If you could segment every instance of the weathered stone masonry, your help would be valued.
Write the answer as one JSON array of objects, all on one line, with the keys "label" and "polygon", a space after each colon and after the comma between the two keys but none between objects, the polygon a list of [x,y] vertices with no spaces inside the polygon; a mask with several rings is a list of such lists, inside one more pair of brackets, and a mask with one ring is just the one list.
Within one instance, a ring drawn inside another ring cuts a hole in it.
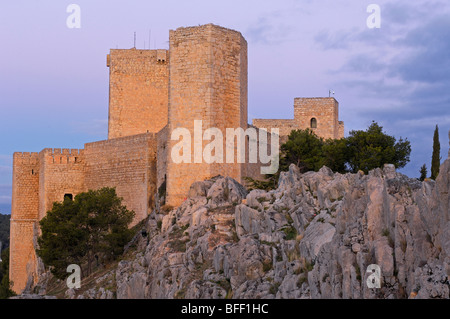
[{"label": "weathered stone masonry", "polygon": [[[184,200],[192,183],[218,175],[229,176],[243,183],[243,177],[260,178],[261,163],[250,164],[237,162],[237,147],[234,148],[235,163],[221,164],[194,163],[192,140],[192,164],[174,164],[171,158],[171,147],[179,141],[171,141],[171,132],[179,126],[193,131],[194,120],[203,120],[203,131],[214,126],[225,133],[227,128],[250,128],[263,129],[280,128],[280,136],[286,136],[294,129],[311,127],[320,136],[327,138],[338,138],[343,136],[343,123],[338,121],[338,102],[333,98],[294,99],[294,120],[253,120],[253,127],[247,123],[247,103],[247,43],[240,32],[209,24],[196,27],[181,28],[170,32],[170,50],[112,50],[107,57],[107,65],[110,71],[109,94],[108,140],[85,144],[84,149],[45,149],[38,153],[14,153],[11,235],[10,274],[14,290],[19,293],[36,283],[38,279],[38,265],[35,251],[39,220],[43,218],[55,201],[62,201],[65,196],[74,197],[79,193],[108,186],[115,187],[119,196],[123,197],[125,205],[136,213],[133,225],[146,218],[155,205],[155,196],[159,187],[166,183],[166,204],[176,206]],[[249,152],[247,147],[246,156],[248,162]]]},{"label": "weathered stone masonry", "polygon": [[339,103],[333,98],[296,98],[294,101],[294,119],[254,119],[252,124],[258,127],[266,127],[279,128],[281,136],[287,136],[293,130],[311,128],[319,137],[335,139],[338,139],[344,137],[344,123],[338,120],[339,116]]}]

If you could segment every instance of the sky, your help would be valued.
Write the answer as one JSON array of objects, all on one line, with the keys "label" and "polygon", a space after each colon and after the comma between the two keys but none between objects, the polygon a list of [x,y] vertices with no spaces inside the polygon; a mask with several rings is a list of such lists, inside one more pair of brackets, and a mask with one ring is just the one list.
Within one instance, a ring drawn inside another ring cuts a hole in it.
[{"label": "sky", "polygon": [[[0,2],[0,212],[10,214],[12,175],[12,153],[18,151],[38,152],[45,148],[83,148],[85,143],[106,139],[108,111],[108,70],[105,59],[111,48],[133,48],[135,31],[138,49],[168,49],[169,31],[177,28],[212,23],[240,31],[248,42],[249,122],[254,118],[293,118],[293,103],[295,97],[327,97],[331,89],[340,105],[339,116],[345,123],[346,135],[352,130],[366,129],[372,121],[379,122],[387,134],[409,139],[412,147],[411,162],[399,172],[418,178],[420,167],[425,163],[430,170],[434,126],[439,125],[442,162],[447,158],[450,121],[450,2],[446,0],[413,1],[343,0],[214,1],[210,0],[121,1],[107,0],[16,0]],[[66,21],[71,14],[66,9],[72,3],[80,7],[80,28],[69,28]],[[367,9],[372,3],[380,6],[380,28],[369,28],[367,21],[373,12]]]}]

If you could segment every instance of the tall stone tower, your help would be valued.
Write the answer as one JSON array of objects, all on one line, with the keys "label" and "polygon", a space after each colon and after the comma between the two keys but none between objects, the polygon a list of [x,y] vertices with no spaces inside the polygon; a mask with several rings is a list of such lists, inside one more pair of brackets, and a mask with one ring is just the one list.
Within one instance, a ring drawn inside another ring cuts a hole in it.
[{"label": "tall stone tower", "polygon": [[[217,128],[225,134],[226,128],[247,128],[247,42],[239,32],[214,25],[209,24],[197,27],[180,28],[174,31],[170,30],[170,67],[168,131],[172,132],[178,128],[187,128],[191,133],[191,163],[174,163],[171,157],[171,152],[167,152],[167,197],[166,202],[171,205],[178,205],[183,201],[192,183],[201,180],[220,174],[232,177],[240,182],[243,165],[219,163],[208,164],[202,159],[194,158],[194,121],[202,121],[203,132],[212,127]],[[179,141],[171,141],[169,134],[168,149],[170,150]],[[201,144],[201,150],[210,142],[206,141]]]},{"label": "tall stone tower", "polygon": [[134,135],[148,132],[157,133],[167,124],[168,106],[168,95],[169,63],[168,50],[141,50],[131,49],[127,50],[113,49],[107,57],[107,65],[110,70],[109,101],[109,114],[108,139]]},{"label": "tall stone tower", "polygon": [[[21,292],[25,288],[27,284],[36,284],[37,277],[31,278],[26,276],[29,273],[37,274],[36,254],[34,244],[35,236],[38,230],[39,200],[39,172],[40,166],[38,153],[22,153],[16,152],[13,156],[13,176],[12,199],[12,213],[10,225],[10,279],[13,283],[13,290]],[[29,279],[34,282],[28,283]]]}]

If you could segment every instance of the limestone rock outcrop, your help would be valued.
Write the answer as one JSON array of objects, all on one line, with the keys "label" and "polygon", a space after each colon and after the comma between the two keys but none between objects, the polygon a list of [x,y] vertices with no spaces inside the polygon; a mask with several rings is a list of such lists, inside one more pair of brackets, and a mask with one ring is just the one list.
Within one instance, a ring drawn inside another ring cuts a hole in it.
[{"label": "limestone rock outcrop", "polygon": [[[396,172],[392,164],[365,174],[336,174],[324,166],[319,172],[300,173],[293,164],[288,171],[281,173],[278,189],[270,191],[256,190],[248,192],[239,184],[230,178],[218,177],[213,180],[195,183],[191,188],[190,195],[183,204],[167,213],[153,212],[146,226],[150,238],[141,238],[144,242],[132,261],[121,261],[115,272],[118,298],[370,298],[450,298],[450,220],[449,216],[450,160],[442,165],[438,180],[421,182]],[[367,282],[372,272],[367,272],[368,265],[377,265],[381,268],[380,288],[369,288]]]},{"label": "limestone rock outcrop", "polygon": [[[338,174],[325,167],[318,172],[301,173],[294,164],[280,176],[278,188],[270,191],[254,190],[249,192],[233,179],[219,176],[211,180],[194,183],[186,200],[179,207],[155,210],[147,220],[144,231],[138,233],[133,240],[134,251],[131,258],[120,261],[117,267],[97,282],[107,282],[108,288],[91,289],[80,295],[73,291],[66,292],[66,298],[196,298],[446,298],[450,298],[450,217],[449,213],[450,159],[442,164],[438,180],[421,182],[396,172],[392,165],[373,170],[367,175],[361,172],[354,174]],[[373,273],[367,269],[371,265],[378,265],[381,271],[380,288],[369,287],[368,283]]]}]

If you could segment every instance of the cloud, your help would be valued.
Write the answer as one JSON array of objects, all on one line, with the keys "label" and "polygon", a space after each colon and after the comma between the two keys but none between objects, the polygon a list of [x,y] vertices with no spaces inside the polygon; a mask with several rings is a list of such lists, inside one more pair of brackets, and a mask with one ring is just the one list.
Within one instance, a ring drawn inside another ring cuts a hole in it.
[{"label": "cloud", "polygon": [[249,41],[256,43],[268,44],[273,45],[280,44],[287,41],[294,30],[293,27],[283,22],[283,15],[279,12],[274,12],[269,15],[258,18],[256,22],[250,25],[246,31],[245,34]]},{"label": "cloud", "polygon": [[424,162],[428,163],[431,156],[433,131],[437,123],[440,128],[442,154],[445,159],[448,144],[446,142],[447,132],[450,127],[450,31],[450,16],[440,13],[448,10],[448,4],[439,7],[410,5],[404,2],[396,2],[382,6],[382,27],[378,30],[359,30],[355,29],[339,30],[323,30],[314,37],[315,44],[324,50],[334,50],[347,53],[342,63],[328,74],[333,77],[335,84],[353,95],[361,106],[354,105],[350,107],[352,111],[350,122],[357,122],[362,119],[374,119],[384,126],[388,134],[400,134],[409,138],[413,147],[412,161],[404,171],[411,176],[418,175],[418,169]]},{"label": "cloud", "polygon": [[105,135],[108,131],[108,120],[106,119],[88,119],[90,120],[74,122],[71,123],[72,131],[74,133],[80,133],[92,136],[100,136]]},{"label": "cloud", "polygon": [[442,16],[434,19],[425,25],[409,32],[401,44],[413,49],[412,53],[405,57],[398,56],[392,66],[391,76],[399,76],[406,81],[415,81],[435,84],[436,83],[450,83],[449,73],[450,71],[450,21],[449,17]]},{"label": "cloud", "polygon": [[355,28],[350,30],[341,30],[334,32],[327,30],[322,30],[317,33],[314,37],[315,42],[321,49],[326,50],[330,50],[349,49],[352,42],[353,42],[359,38],[360,34]]}]

